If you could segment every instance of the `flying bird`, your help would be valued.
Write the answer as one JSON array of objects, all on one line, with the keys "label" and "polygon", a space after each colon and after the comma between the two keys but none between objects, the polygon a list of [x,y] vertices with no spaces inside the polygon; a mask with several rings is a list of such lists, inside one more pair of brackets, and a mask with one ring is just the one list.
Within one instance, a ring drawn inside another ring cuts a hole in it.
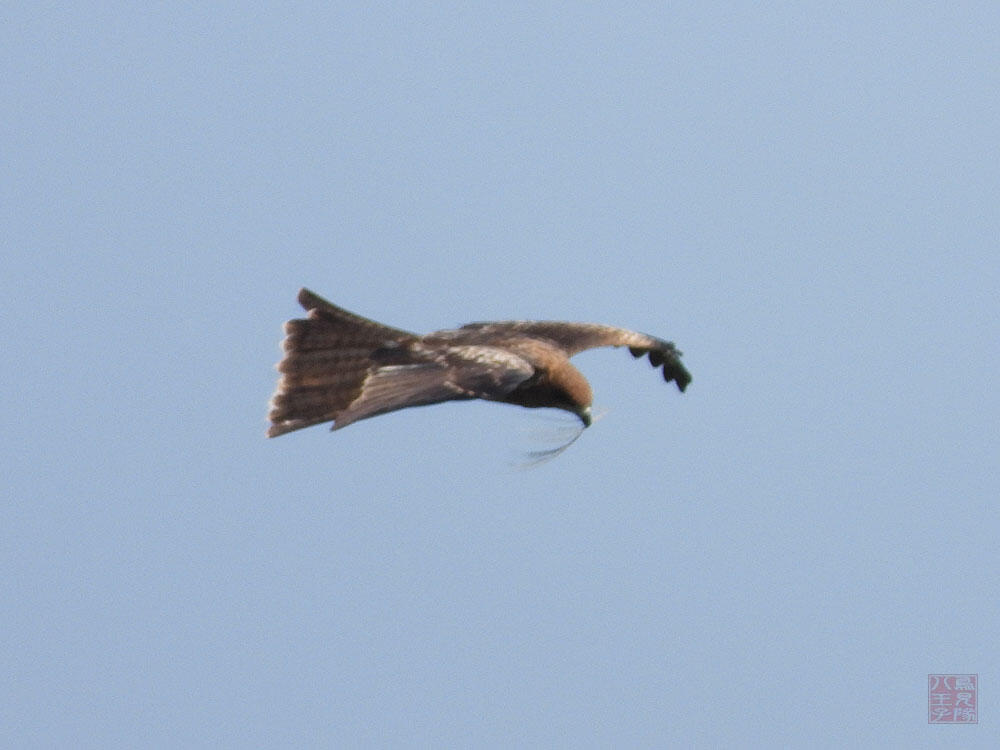
[{"label": "flying bird", "polygon": [[605,325],[547,321],[478,322],[422,336],[375,322],[339,308],[303,287],[297,299],[309,316],[285,322],[284,357],[277,367],[281,376],[271,404],[269,438],[331,420],[335,430],[359,420],[408,407],[458,400],[481,399],[530,407],[555,407],[575,414],[587,428],[591,423],[592,390],[587,380],[568,360],[583,350],[605,346],[628,347],[634,358],[646,354],[653,366],[662,367],[663,377],[683,392],[691,380],[673,343],[640,333]]}]

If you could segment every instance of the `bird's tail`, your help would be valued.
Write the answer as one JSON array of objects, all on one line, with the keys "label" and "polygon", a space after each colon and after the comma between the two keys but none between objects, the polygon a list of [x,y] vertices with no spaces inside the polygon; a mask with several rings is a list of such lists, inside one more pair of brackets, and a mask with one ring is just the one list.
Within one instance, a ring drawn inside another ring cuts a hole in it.
[{"label": "bird's tail", "polygon": [[337,307],[306,289],[301,289],[298,300],[308,312],[308,318],[291,320],[285,323],[284,356],[277,368],[281,374],[276,391],[270,404],[268,437],[274,437],[288,432],[335,419],[360,393],[369,369],[373,352],[389,343],[415,338],[413,334],[377,323]]}]

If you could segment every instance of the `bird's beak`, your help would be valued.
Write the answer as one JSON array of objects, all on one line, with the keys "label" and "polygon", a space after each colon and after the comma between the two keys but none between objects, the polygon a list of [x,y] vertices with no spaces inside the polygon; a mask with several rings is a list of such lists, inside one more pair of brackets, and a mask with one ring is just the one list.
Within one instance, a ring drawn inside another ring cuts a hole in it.
[{"label": "bird's beak", "polygon": [[577,414],[583,423],[585,428],[590,426],[592,422],[592,418],[591,409],[589,406],[586,406],[577,411]]}]

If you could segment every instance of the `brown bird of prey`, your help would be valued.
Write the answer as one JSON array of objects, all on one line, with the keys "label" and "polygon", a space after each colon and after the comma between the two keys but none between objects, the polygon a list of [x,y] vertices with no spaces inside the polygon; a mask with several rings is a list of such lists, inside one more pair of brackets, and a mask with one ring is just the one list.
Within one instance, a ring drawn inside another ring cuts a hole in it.
[{"label": "brown bird of prey", "polygon": [[591,424],[592,391],[585,377],[568,362],[570,357],[589,348],[626,345],[635,358],[647,353],[652,366],[662,366],[664,379],[684,391],[691,379],[674,344],[645,334],[598,324],[520,321],[471,323],[457,329],[437,331],[423,336],[377,323],[344,310],[303,288],[297,298],[309,317],[285,323],[284,358],[278,365],[281,378],[271,404],[269,438],[330,420],[336,430],[356,421],[407,407],[476,398],[531,407],[556,407],[577,415],[585,427]]}]

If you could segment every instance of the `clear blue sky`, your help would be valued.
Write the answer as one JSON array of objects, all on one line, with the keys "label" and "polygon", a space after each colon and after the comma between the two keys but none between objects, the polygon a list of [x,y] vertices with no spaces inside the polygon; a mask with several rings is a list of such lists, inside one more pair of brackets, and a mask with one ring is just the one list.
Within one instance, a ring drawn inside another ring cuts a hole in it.
[{"label": "clear blue sky", "polygon": [[[1000,350],[1000,9],[995,3],[687,4],[152,4],[11,4],[0,27],[3,386],[8,413],[0,441],[4,494],[0,512],[0,745],[7,747],[997,747],[1000,743],[998,434]],[[567,424],[548,413],[474,402],[413,409],[330,432],[321,427],[264,440],[282,329],[302,284],[356,312],[418,332],[489,318],[547,318],[617,323],[677,341],[695,380],[684,396],[620,350],[579,356],[605,416],[561,457],[528,471],[510,465]],[[979,673],[983,688],[979,726],[927,726],[927,673]]]}]

